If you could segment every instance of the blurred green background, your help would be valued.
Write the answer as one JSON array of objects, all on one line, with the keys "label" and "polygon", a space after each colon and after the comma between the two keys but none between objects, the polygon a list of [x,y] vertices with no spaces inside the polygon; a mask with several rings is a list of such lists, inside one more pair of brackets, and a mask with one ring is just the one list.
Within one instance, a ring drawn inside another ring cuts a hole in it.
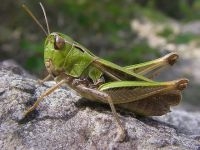
[{"label": "blurred green background", "polygon": [[[51,32],[56,31],[61,32],[68,35],[89,49],[94,53],[99,56],[107,59],[121,65],[128,65],[137,63],[156,58],[162,55],[158,48],[153,48],[150,46],[145,38],[140,38],[137,32],[131,28],[131,23],[134,18],[142,21],[144,17],[153,22],[167,22],[172,19],[180,23],[186,23],[200,18],[200,1],[196,0],[178,0],[174,1],[160,0],[105,0],[98,1],[84,0],[49,0],[47,1],[41,0],[46,10],[47,15]],[[45,34],[43,32],[27,14],[21,7],[22,4],[26,4],[41,23],[45,26],[44,17],[41,9],[37,1],[25,0],[18,0],[14,1],[8,0],[1,0],[0,11],[0,18],[1,22],[0,27],[0,61],[9,59],[13,59],[31,73],[42,78],[46,73],[43,61],[43,46],[45,38]],[[200,39],[199,35],[188,33],[189,34],[182,33],[174,34],[172,29],[167,27],[156,34],[172,43],[178,43],[176,44],[187,43],[196,39]]]},{"label": "blurred green background", "polygon": [[[96,54],[110,60],[124,65],[137,63],[154,57],[159,55],[158,51],[149,47],[145,40],[138,40],[137,34],[132,29],[131,31],[130,23],[132,19],[137,18],[147,17],[152,20],[161,21],[169,17],[183,21],[199,18],[200,14],[195,12],[200,6],[200,2],[196,0],[178,0],[174,1],[158,0],[123,0],[125,1],[117,0],[113,1],[109,0],[103,0],[99,2],[87,0],[56,0],[58,1],[51,0],[46,1],[41,1],[45,7],[51,31],[58,31],[67,34],[80,43],[84,45]],[[0,58],[2,60],[10,58],[15,60],[24,67],[34,74],[41,75],[41,70],[44,70],[43,59],[43,46],[45,35],[43,32],[25,12],[21,7],[22,4],[26,4],[37,17],[41,23],[45,26],[44,17],[40,7],[37,1],[20,1],[2,0],[0,7],[1,18],[0,31],[0,49],[1,53]],[[193,37],[185,35],[187,37],[178,37],[177,42],[184,42]],[[159,34],[167,37],[170,33],[170,29]]]}]

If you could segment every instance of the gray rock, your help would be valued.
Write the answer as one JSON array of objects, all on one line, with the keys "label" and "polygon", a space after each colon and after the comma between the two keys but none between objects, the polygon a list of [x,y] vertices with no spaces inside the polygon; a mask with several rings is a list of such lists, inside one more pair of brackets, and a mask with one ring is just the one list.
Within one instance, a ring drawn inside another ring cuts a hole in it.
[{"label": "gray rock", "polygon": [[1,62],[0,61],[0,66],[3,66],[3,68],[11,71],[15,74],[16,74],[27,77],[32,78],[36,79],[35,78],[35,77],[27,72],[27,71],[20,66],[19,65],[15,60],[11,59],[6,59],[8,60],[5,60]]},{"label": "gray rock", "polygon": [[127,131],[127,137],[125,141],[120,143],[115,141],[115,139],[117,132],[116,123],[108,106],[81,99],[75,92],[67,88],[62,87],[44,99],[36,110],[27,119],[22,119],[24,111],[46,90],[51,86],[55,84],[54,82],[47,82],[43,85],[39,85],[36,80],[14,73],[12,68],[8,68],[1,64],[0,67],[0,149],[5,150],[20,149],[32,149],[30,150],[47,149],[49,150],[54,149],[191,149],[196,150],[200,149],[200,131],[199,127],[200,123],[200,113],[192,113],[181,110],[177,110],[162,117],[136,118],[131,114],[126,112],[121,113],[120,118]]},{"label": "gray rock", "polygon": [[200,34],[200,21],[192,21],[194,22],[190,22],[186,24],[182,25],[181,32],[184,33],[189,33],[193,34],[198,35]]}]

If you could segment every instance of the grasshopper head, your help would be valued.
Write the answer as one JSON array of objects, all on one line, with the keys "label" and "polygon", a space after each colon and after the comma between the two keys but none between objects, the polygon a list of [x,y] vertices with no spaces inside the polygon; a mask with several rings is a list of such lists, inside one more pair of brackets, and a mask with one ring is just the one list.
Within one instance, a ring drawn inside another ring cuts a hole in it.
[{"label": "grasshopper head", "polygon": [[44,59],[45,65],[49,73],[53,75],[54,76],[61,74],[59,73],[64,71],[64,67],[66,59],[67,59],[66,57],[71,48],[72,48],[73,44],[73,43],[69,42],[72,40],[69,37],[63,34],[55,32],[48,34],[46,40],[45,39],[44,52]]},{"label": "grasshopper head", "polygon": [[[80,51],[81,47],[77,50],[73,51],[71,55],[69,53],[73,48],[75,43],[71,38],[63,34],[55,32],[51,33],[50,34],[50,30],[45,10],[42,4],[40,3],[45,19],[47,28],[46,30],[26,5],[22,5],[22,6],[25,10],[32,18],[41,29],[43,30],[47,37],[45,42],[44,51],[44,57],[45,65],[48,71],[51,75],[55,77],[59,75],[64,72],[71,75],[76,76],[80,76],[84,70],[88,66],[91,61],[92,61],[88,54],[88,56],[86,60],[85,66],[80,69],[79,67],[82,63],[82,59],[84,59],[85,58]],[[73,57],[75,53],[76,57]]]}]

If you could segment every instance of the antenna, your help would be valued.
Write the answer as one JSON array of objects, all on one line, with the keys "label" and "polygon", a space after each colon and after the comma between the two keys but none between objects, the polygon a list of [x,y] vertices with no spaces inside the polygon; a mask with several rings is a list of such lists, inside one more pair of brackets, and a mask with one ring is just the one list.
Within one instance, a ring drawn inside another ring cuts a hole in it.
[{"label": "antenna", "polygon": [[47,32],[38,20],[33,14],[27,6],[23,4],[22,6],[23,8],[32,18],[44,32],[46,35],[47,37],[48,33]]},{"label": "antenna", "polygon": [[47,29],[48,33],[49,35],[50,33],[50,31],[48,21],[46,14],[46,12],[41,2],[39,3],[42,9],[45,19]]}]

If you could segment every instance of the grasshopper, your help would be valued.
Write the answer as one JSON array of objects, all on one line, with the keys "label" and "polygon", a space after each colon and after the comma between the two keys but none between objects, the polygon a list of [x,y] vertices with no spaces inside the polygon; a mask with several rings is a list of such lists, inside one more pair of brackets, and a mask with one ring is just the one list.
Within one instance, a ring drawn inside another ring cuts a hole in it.
[{"label": "grasshopper", "polygon": [[40,82],[42,83],[51,78],[55,79],[56,84],[43,93],[32,106],[25,112],[24,116],[26,116],[34,110],[44,98],[60,87],[61,85],[66,84],[78,93],[83,97],[89,100],[109,104],[112,112],[117,124],[118,130],[117,140],[121,141],[125,138],[126,134],[125,130],[116,112],[115,106],[117,106],[139,115],[148,116],[158,116],[166,114],[170,111],[170,107],[179,104],[181,97],[181,91],[185,89],[189,81],[184,78],[166,82],[159,82],[152,80],[156,73],[160,72],[160,70],[168,66],[172,66],[178,58],[178,53],[171,53],[163,57],[147,62],[129,66],[123,67],[120,66],[96,56],[89,50],[68,36],[64,34],[57,32],[50,33],[47,17],[43,5],[40,3],[46,22],[47,29],[46,31],[29,9],[24,5],[22,6],[26,11],[42,29],[47,36],[44,45],[44,62],[49,75]]}]

